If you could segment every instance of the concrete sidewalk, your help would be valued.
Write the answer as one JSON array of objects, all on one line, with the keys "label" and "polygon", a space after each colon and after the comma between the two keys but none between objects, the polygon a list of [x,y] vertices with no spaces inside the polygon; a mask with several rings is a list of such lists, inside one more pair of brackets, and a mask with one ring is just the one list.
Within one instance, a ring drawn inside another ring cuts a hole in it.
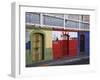
[{"label": "concrete sidewalk", "polygon": [[36,62],[32,64],[26,65],[26,67],[30,67],[43,66],[56,66],[60,65],[58,66],[63,65],[72,65],[85,64],[89,64],[89,56],[81,56],[79,57],[66,57],[62,59],[54,60],[44,61]]}]

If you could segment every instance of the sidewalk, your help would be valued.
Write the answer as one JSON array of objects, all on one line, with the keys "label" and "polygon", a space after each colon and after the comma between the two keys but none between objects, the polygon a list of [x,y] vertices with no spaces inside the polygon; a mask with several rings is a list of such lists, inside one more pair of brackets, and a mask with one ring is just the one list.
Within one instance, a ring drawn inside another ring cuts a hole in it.
[{"label": "sidewalk", "polygon": [[89,56],[81,56],[79,57],[66,57],[62,59],[54,60],[45,61],[37,62],[33,64],[28,65],[25,67],[30,67],[43,66],[56,66],[60,65],[58,66],[63,65],[74,65],[85,64],[89,64]]}]

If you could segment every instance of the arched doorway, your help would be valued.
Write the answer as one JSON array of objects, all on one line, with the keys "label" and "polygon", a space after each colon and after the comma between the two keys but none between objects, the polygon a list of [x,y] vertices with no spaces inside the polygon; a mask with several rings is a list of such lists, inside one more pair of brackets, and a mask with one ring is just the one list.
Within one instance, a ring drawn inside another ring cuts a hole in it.
[{"label": "arched doorway", "polygon": [[32,46],[31,50],[32,48],[33,60],[35,61],[39,61],[44,60],[44,35],[41,33],[33,33],[32,36]]},{"label": "arched doorway", "polygon": [[85,51],[85,36],[86,35],[82,34],[80,36],[80,55],[84,55]]}]

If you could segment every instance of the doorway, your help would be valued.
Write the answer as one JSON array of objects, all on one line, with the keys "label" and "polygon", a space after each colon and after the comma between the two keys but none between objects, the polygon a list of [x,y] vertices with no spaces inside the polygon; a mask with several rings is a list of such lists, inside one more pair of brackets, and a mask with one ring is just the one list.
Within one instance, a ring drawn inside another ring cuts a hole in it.
[{"label": "doorway", "polygon": [[34,33],[32,36],[32,53],[35,61],[39,61],[44,60],[44,35],[40,33]]},{"label": "doorway", "polygon": [[82,34],[80,36],[80,55],[84,55],[85,51],[85,36],[86,35]]}]

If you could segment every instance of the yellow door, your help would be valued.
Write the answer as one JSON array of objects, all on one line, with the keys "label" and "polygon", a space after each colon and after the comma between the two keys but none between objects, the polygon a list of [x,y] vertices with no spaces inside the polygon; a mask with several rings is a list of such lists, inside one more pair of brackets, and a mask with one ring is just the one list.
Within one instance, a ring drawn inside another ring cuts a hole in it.
[{"label": "yellow door", "polygon": [[35,33],[34,35],[33,33],[32,41],[33,45],[32,43],[33,48],[32,46],[33,51],[32,49],[32,51],[34,60],[36,61],[40,61],[43,60],[43,55],[44,57],[43,52],[44,54],[43,49],[43,35],[39,33]]}]

